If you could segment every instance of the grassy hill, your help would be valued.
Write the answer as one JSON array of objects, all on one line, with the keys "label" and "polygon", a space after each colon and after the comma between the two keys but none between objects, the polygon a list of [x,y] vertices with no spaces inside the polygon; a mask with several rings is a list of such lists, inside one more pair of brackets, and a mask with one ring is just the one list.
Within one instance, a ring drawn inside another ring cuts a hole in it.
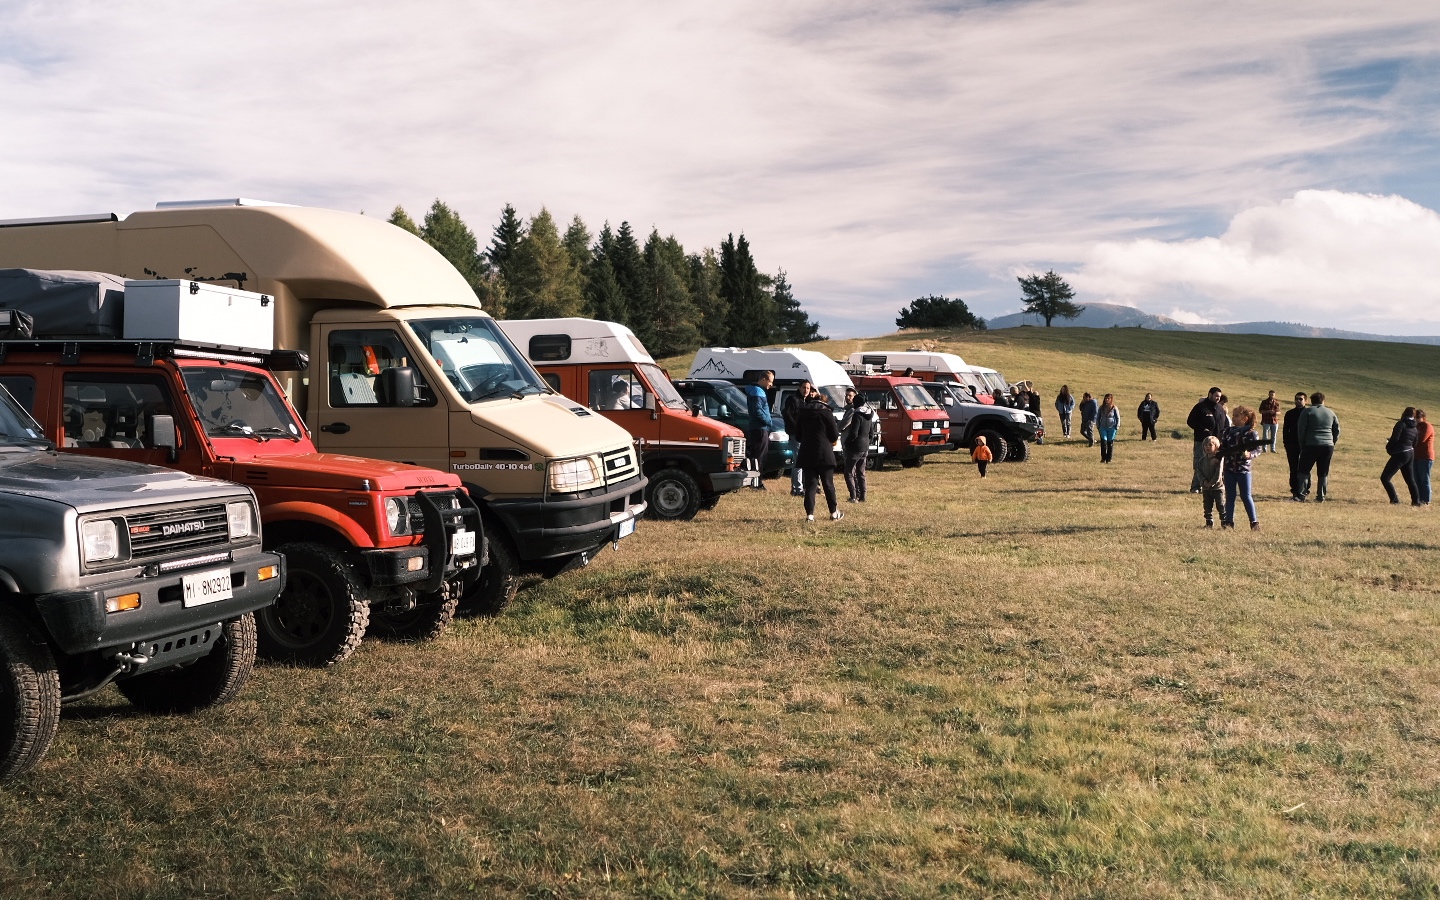
[{"label": "grassy hill", "polygon": [[[887,336],[863,345],[902,348],[923,337],[1017,379],[1119,394],[1127,419],[1111,467],[1079,442],[1047,442],[1028,463],[998,465],[984,481],[955,454],[872,476],[871,499],[840,522],[809,525],[786,491],[742,492],[689,523],[649,523],[586,569],[527,589],[501,618],[464,621],[437,643],[418,646],[371,641],[335,672],[263,667],[238,703],[188,719],[138,717],[112,690],[67,710],[57,744],[35,775],[0,792],[0,897],[836,896],[1042,895],[1059,897],[1434,896],[1440,893],[1440,555],[1433,512],[1390,507],[1376,481],[1390,422],[1406,402],[1440,409],[1435,349],[1395,345],[1122,330],[1020,329],[995,334]],[[1331,394],[1344,426],[1329,505],[1285,503],[1283,457],[1257,461],[1261,533],[1205,531],[1189,486],[1190,438],[1165,435],[1212,382],[1239,402],[1302,388]],[[1162,441],[1142,444],[1129,414],[1147,389],[1163,403]],[[861,344],[814,345],[835,357]]]}]

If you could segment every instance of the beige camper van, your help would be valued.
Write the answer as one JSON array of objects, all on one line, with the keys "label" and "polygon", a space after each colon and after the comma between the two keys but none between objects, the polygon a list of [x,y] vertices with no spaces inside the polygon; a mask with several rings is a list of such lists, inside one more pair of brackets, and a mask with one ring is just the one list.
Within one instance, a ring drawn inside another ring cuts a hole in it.
[{"label": "beige camper van", "polygon": [[626,430],[550,389],[489,316],[456,269],[422,240],[381,220],[338,211],[238,200],[165,204],[124,217],[107,215],[0,221],[0,267],[105,271],[133,279],[179,278],[242,288],[275,298],[275,346],[310,353],[309,371],[282,374],[282,383],[322,451],[406,462],[456,473],[483,512],[490,564],[464,606],[492,613],[505,606],[524,572],[552,576],[588,562],[601,548],[630,534],[646,503],[638,449]]}]

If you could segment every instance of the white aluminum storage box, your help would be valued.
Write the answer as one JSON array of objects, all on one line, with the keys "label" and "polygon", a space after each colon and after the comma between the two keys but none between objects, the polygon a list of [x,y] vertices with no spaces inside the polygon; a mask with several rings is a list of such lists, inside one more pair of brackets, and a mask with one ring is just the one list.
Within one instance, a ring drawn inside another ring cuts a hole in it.
[{"label": "white aluminum storage box", "polygon": [[268,296],[216,285],[185,280],[130,280],[125,282],[123,338],[127,340],[170,341],[199,345],[249,349],[267,352],[274,350],[274,299]]}]

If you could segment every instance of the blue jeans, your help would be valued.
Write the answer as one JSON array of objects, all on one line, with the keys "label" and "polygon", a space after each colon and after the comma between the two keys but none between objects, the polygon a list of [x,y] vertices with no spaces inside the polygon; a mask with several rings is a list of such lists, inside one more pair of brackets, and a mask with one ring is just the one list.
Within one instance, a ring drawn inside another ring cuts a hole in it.
[{"label": "blue jeans", "polygon": [[1433,460],[1425,459],[1415,459],[1412,464],[1419,502],[1429,505],[1431,497],[1431,472],[1433,465]]},{"label": "blue jeans", "polygon": [[1270,452],[1276,452],[1276,448],[1277,424],[1271,423],[1269,424],[1262,424],[1261,437],[1267,442],[1266,446],[1261,449],[1266,449]]},{"label": "blue jeans", "polygon": [[1225,504],[1222,522],[1233,524],[1235,503],[1238,494],[1251,523],[1258,522],[1252,492],[1252,472],[1233,471],[1227,467],[1223,472],[1225,491]]}]

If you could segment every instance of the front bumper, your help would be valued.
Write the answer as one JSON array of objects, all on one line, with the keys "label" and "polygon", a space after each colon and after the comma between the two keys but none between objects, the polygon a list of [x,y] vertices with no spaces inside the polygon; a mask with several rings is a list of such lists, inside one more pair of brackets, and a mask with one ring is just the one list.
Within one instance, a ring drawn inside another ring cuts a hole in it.
[{"label": "front bumper", "polygon": [[574,499],[557,500],[532,498],[493,498],[488,501],[489,508],[501,521],[512,536],[520,559],[530,562],[553,559],[596,550],[605,544],[619,540],[621,526],[643,515],[647,507],[643,494],[649,480],[641,474],[608,490],[599,490]]},{"label": "front bumper", "polygon": [[738,490],[743,486],[747,475],[744,470],[709,473],[706,477],[709,484],[708,496],[714,496]]},{"label": "front bumper", "polygon": [[[233,596],[229,599],[187,607],[183,603],[182,572],[150,577],[126,578],[81,591],[57,592],[36,597],[35,605],[55,646],[64,653],[72,655],[176,638],[269,606],[282,591],[286,579],[285,558],[277,553],[258,551],[230,561]],[[105,612],[106,599],[132,593],[141,594],[139,608],[113,613]],[[279,577],[260,582],[257,570],[268,566],[279,566]]]}]

